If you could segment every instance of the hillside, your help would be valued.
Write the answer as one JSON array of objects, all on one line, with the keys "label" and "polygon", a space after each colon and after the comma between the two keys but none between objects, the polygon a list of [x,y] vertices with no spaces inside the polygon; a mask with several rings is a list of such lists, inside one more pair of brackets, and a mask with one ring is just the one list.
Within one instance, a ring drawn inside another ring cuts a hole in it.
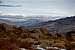
[{"label": "hillside", "polygon": [[0,26],[0,40],[1,38],[0,43],[0,47],[1,45],[0,49],[2,50],[4,47],[4,50],[8,49],[6,50],[11,49],[9,50],[15,49],[15,50],[20,48],[24,48],[29,49],[31,48],[33,44],[36,45],[40,45],[44,48],[46,48],[48,46],[56,47],[69,49],[71,47],[70,43],[71,42],[66,39],[69,37],[70,40],[72,38],[70,36],[67,36],[61,33],[53,33],[48,31],[48,29],[43,27],[44,28],[38,28],[30,29],[23,27],[18,27],[14,25],[10,25],[3,23],[1,23]]},{"label": "hillside", "polygon": [[35,27],[47,27],[50,32],[57,32],[64,33],[75,30],[75,16],[71,16],[73,17],[69,17],[58,19],[53,21],[49,21],[40,23],[39,24],[34,26]]}]

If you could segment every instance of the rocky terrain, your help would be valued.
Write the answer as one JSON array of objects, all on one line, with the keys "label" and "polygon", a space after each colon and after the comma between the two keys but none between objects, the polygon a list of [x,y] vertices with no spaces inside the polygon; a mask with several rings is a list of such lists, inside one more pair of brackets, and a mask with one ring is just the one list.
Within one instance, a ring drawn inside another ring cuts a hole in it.
[{"label": "rocky terrain", "polygon": [[74,46],[72,47],[71,41],[74,41],[75,42],[71,37],[73,36],[69,36],[68,33],[72,33],[73,32],[74,34],[75,32],[72,31],[72,32],[70,32],[66,33],[66,35],[63,33],[55,33],[49,32],[47,28],[45,27],[36,28],[30,29],[24,27],[20,27],[13,25],[9,25],[5,23],[1,23],[0,26],[0,50],[19,50],[19,48],[25,48],[30,50],[32,47],[32,45],[41,45],[41,47],[46,48],[48,46],[56,47],[69,49],[74,48]]}]

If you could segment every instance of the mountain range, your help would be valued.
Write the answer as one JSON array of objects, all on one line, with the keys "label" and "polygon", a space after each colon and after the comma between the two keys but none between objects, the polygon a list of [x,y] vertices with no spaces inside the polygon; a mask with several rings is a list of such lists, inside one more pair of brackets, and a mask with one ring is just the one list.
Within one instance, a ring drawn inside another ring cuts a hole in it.
[{"label": "mountain range", "polygon": [[[2,16],[2,18],[0,15],[0,23],[6,23],[20,26],[24,26],[30,28],[35,28],[44,27],[49,28],[47,29],[51,32],[58,32],[62,33],[75,30],[75,16],[63,18],[58,19],[54,20],[45,20],[47,21],[43,20],[41,20],[43,19],[39,17],[37,18],[38,17],[30,18],[26,18],[24,19],[23,17],[23,19],[19,18],[20,21],[17,20],[19,19],[15,18],[17,19],[10,17],[6,18]],[[14,20],[15,19],[15,21],[11,21],[12,18]],[[27,19],[28,20],[24,20],[26,19]],[[10,20],[9,21],[9,19],[10,19]],[[20,20],[20,19],[21,19],[22,20]]]},{"label": "mountain range", "polygon": [[50,32],[58,32],[62,33],[66,32],[73,31],[75,30],[75,16],[71,16],[73,17],[68,17],[55,20],[51,21],[44,22],[40,23],[37,25],[35,26],[38,27],[47,27]]}]

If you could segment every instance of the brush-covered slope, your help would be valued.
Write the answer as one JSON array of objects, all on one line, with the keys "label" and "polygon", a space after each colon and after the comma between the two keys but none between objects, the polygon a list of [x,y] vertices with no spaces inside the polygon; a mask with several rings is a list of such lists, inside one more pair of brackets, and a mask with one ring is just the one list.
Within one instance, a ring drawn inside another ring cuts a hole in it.
[{"label": "brush-covered slope", "polygon": [[48,32],[47,28],[38,28],[30,29],[23,27],[19,27],[11,25],[5,24],[6,23],[1,23],[0,26],[0,48],[1,50],[4,49],[6,50],[11,49],[9,50],[15,49],[15,50],[19,48],[27,48],[27,49],[31,48],[32,44],[37,45],[35,44],[39,44],[44,48],[46,48],[48,46],[56,46],[60,48],[65,48],[69,45],[66,44],[67,41],[64,35],[65,34],[57,33],[52,33]]}]

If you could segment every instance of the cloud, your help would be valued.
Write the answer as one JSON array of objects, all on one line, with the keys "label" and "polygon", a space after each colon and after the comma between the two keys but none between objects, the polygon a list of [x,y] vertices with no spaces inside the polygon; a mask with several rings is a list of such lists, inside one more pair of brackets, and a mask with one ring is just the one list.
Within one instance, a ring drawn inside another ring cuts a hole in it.
[{"label": "cloud", "polygon": [[[8,13],[12,13],[16,14],[17,13],[23,15],[43,15],[47,16],[45,15],[50,16],[64,16],[75,15],[75,0],[2,0],[4,4],[2,6],[1,4],[0,7],[0,11],[7,12]],[[17,5],[21,5],[21,7],[19,6]],[[4,5],[6,4],[7,4],[9,5]],[[10,7],[12,8],[9,8]]]},{"label": "cloud", "polygon": [[20,5],[0,5],[0,7],[20,7]]},{"label": "cloud", "polygon": [[3,3],[1,0],[0,3]]}]

